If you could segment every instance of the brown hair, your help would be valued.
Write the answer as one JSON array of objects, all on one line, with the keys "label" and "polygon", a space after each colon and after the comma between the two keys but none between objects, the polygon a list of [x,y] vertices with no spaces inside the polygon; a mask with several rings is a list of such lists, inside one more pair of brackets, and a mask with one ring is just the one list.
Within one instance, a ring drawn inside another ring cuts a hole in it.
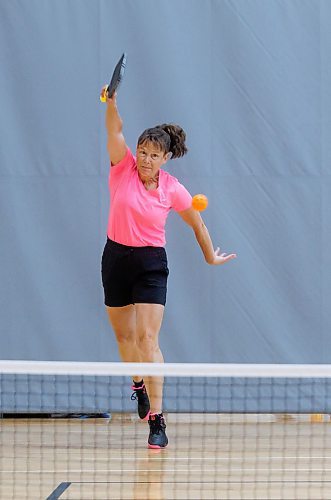
[{"label": "brown hair", "polygon": [[188,150],[185,143],[186,137],[186,133],[179,125],[171,124],[162,124],[145,130],[138,139],[138,146],[143,144],[146,142],[150,142],[158,145],[160,149],[166,153],[172,153],[172,159],[184,156]]}]

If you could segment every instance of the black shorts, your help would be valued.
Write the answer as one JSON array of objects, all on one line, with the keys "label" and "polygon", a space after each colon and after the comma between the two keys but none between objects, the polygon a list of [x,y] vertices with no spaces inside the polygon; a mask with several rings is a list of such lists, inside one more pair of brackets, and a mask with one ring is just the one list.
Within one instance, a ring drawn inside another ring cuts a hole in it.
[{"label": "black shorts", "polygon": [[103,252],[101,268],[105,300],[105,305],[111,307],[120,307],[137,303],[149,303],[165,305],[166,301],[167,283],[168,274],[169,274],[166,251],[163,247],[131,247],[119,244],[108,239]]}]

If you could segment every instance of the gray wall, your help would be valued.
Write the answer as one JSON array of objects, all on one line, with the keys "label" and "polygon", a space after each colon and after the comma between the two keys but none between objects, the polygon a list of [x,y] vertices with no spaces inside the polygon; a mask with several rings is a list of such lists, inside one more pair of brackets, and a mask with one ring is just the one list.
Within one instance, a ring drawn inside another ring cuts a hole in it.
[{"label": "gray wall", "polygon": [[126,74],[118,99],[128,144],[133,148],[142,129],[164,121],[180,122],[188,134],[189,155],[167,166],[193,194],[202,191],[211,201],[204,217],[215,244],[227,252],[237,252],[238,259],[220,268],[207,267],[190,229],[173,213],[167,224],[167,249],[171,269],[167,309],[160,339],[166,360],[174,362],[259,362],[330,363],[331,228],[331,90],[331,2],[324,0],[138,0],[99,1],[77,0],[1,0],[0,5],[0,253],[0,359],[96,360],[118,361],[117,349],[104,310],[100,274],[100,258],[105,240],[108,206],[106,135],[104,128],[104,107],[99,101],[99,90],[108,80],[114,64],[124,49],[129,54]]}]

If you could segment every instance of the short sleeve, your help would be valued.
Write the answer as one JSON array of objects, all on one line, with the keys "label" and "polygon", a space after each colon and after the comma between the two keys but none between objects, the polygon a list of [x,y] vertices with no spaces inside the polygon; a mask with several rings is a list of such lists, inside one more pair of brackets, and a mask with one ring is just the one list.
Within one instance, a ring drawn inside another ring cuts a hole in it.
[{"label": "short sleeve", "polygon": [[181,183],[177,182],[177,184],[172,203],[172,207],[175,211],[179,212],[187,209],[191,207],[192,203],[192,197],[190,193],[188,191]]},{"label": "short sleeve", "polygon": [[121,161],[114,165],[111,165],[111,170],[110,168],[111,173],[114,172],[114,173],[125,168],[131,168],[135,166],[136,164],[136,159],[133,155],[129,147],[127,149],[126,153],[124,157]]}]

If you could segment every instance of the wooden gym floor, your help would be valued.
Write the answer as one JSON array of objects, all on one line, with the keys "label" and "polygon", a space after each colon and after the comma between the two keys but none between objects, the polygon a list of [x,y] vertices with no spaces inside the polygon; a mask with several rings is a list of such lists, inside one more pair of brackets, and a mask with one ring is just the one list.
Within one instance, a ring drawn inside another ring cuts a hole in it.
[{"label": "wooden gym floor", "polygon": [[169,445],[165,450],[147,450],[148,424],[130,415],[114,415],[109,419],[0,419],[0,500],[42,499],[81,500],[115,500],[216,499],[274,499],[319,500],[331,498],[331,422],[322,416],[232,415],[182,415],[169,414],[167,418]]}]

